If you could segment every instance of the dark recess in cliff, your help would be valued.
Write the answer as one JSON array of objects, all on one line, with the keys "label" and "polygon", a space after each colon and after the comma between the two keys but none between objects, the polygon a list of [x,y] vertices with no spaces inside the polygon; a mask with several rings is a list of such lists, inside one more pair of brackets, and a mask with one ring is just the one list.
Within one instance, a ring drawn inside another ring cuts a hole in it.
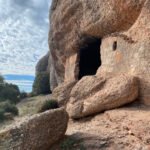
[{"label": "dark recess in cliff", "polygon": [[89,75],[95,75],[97,70],[101,64],[100,50],[101,40],[102,39],[96,38],[92,39],[90,42],[88,39],[86,43],[85,41],[85,46],[82,47],[79,52],[79,74],[78,79],[80,79],[84,76]]}]

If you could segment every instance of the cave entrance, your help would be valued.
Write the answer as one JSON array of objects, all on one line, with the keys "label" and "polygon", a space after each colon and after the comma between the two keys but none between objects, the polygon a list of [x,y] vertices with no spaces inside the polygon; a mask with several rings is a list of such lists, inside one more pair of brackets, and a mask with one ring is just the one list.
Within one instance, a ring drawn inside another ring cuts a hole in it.
[{"label": "cave entrance", "polygon": [[85,42],[85,46],[82,47],[79,52],[79,73],[78,77],[79,81],[83,76],[91,75],[95,75],[97,71],[97,70],[101,64],[101,58],[100,51],[101,39],[97,38],[91,39],[92,40],[88,40]]}]

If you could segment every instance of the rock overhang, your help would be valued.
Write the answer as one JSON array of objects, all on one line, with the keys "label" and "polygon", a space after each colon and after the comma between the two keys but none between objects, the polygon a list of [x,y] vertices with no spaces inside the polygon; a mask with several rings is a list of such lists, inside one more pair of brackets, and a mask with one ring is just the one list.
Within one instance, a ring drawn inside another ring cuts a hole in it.
[{"label": "rock overhang", "polygon": [[97,71],[96,76],[116,76],[123,73],[129,75],[137,76],[139,79],[139,84],[140,92],[139,97],[145,104],[149,103],[150,96],[149,95],[150,91],[149,76],[149,63],[149,43],[147,39],[149,38],[148,21],[150,18],[148,13],[150,9],[149,0],[137,0],[139,1],[129,0],[125,1],[123,0],[119,1],[117,0],[101,1],[95,0],[94,3],[90,1],[86,0],[73,1],[71,0],[53,0],[50,16],[51,24],[50,23],[49,42],[50,50],[51,66],[50,77],[53,89],[62,83],[64,84],[78,79],[79,71],[79,55],[80,49],[86,45],[89,39],[96,38],[102,39],[102,43],[100,46],[102,64]]}]

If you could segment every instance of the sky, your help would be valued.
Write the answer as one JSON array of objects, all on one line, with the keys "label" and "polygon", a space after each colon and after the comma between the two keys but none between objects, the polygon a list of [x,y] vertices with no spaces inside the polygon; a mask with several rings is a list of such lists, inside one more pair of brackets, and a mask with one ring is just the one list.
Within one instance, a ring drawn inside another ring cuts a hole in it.
[{"label": "sky", "polygon": [[9,83],[13,83],[18,85],[21,90],[24,91],[30,92],[34,78],[35,72],[35,66],[38,61],[41,57],[47,53],[48,49],[48,38],[49,22],[48,18],[49,12],[49,8],[52,0],[0,0],[0,72],[5,78]]}]

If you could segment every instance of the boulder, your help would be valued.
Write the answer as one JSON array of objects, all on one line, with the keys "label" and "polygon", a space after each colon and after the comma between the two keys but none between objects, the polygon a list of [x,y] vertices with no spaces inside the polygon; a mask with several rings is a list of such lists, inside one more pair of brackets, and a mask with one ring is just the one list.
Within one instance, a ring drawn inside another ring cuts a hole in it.
[{"label": "boulder", "polygon": [[75,119],[102,112],[103,111],[119,107],[120,106],[133,102],[138,96],[138,79],[135,77],[128,75],[118,75],[120,76],[110,77],[108,78],[96,76],[87,76],[82,78],[75,86],[72,90],[71,93],[71,97],[67,106],[67,113],[68,111],[70,117]]},{"label": "boulder", "polygon": [[13,150],[11,149],[20,150],[45,150],[50,149],[51,145],[53,144],[62,138],[66,132],[68,120],[68,116],[66,112],[63,108],[59,108],[61,109],[58,109],[47,111],[43,113],[34,115],[30,117],[24,118],[19,122],[13,123],[14,125],[7,128],[1,131],[0,132],[0,149],[3,150]]},{"label": "boulder", "polygon": [[66,105],[70,98],[70,94],[73,87],[76,83],[78,81],[75,81],[67,83],[65,82],[57,87],[57,88],[54,89],[52,95],[52,99],[53,99],[57,100],[60,107],[63,106],[65,106]]}]

